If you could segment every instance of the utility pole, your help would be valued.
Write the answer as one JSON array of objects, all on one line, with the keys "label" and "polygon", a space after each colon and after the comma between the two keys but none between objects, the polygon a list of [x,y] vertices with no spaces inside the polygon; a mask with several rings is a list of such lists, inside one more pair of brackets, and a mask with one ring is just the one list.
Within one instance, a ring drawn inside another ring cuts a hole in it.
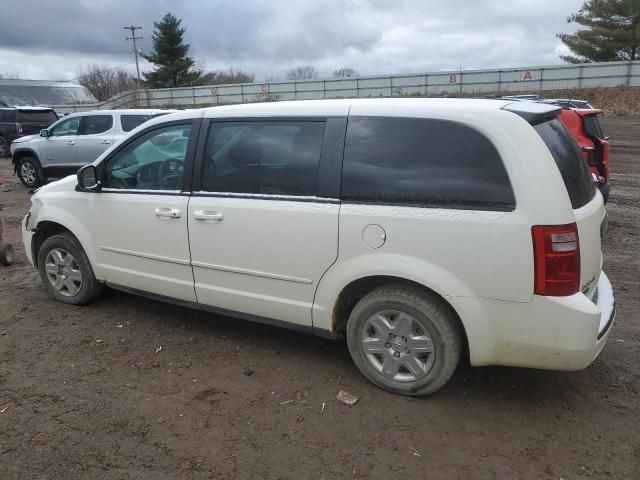
[{"label": "utility pole", "polygon": [[142,37],[136,37],[135,31],[143,28],[140,26],[129,25],[122,28],[131,32],[131,37],[126,37],[125,40],[132,40],[133,44],[133,51],[135,58],[137,77],[139,86],[141,84],[141,80],[139,67],[138,54],[138,50],[137,46],[136,41],[142,39]]}]

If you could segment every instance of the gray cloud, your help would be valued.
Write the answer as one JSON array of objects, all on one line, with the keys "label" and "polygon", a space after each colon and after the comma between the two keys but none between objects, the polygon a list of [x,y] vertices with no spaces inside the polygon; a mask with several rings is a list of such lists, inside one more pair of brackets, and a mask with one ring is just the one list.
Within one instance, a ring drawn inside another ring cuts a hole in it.
[{"label": "gray cloud", "polygon": [[325,76],[338,67],[350,66],[363,74],[492,67],[557,63],[561,46],[554,34],[572,29],[565,18],[581,6],[583,0],[515,0],[511,2],[498,1],[438,0],[323,0],[280,1],[276,0],[186,0],[179,2],[167,0],[146,1],[138,0],[67,0],[63,2],[43,2],[32,0],[13,1],[11,7],[3,10],[3,27],[0,31],[0,72],[18,73],[22,78],[73,78],[83,66],[95,63],[132,64],[122,25],[133,23],[143,27],[143,49],[150,51],[153,22],[170,10],[183,20],[192,54],[206,68],[238,67],[256,73],[257,77],[283,76],[288,68],[302,63],[315,65]]}]

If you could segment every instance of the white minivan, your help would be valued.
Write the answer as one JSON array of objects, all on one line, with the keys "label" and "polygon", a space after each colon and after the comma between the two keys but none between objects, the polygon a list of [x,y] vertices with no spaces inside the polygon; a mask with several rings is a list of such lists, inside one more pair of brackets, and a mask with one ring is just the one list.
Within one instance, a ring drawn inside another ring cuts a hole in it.
[{"label": "white minivan", "polygon": [[105,286],[236,317],[290,327],[334,338],[345,337],[354,362],[370,381],[389,391],[417,396],[434,392],[449,380],[464,353],[473,365],[503,365],[566,370],[585,369],[603,349],[615,315],[613,290],[602,269],[601,228],[605,220],[605,204],[572,137],[557,118],[559,106],[497,100],[413,99],[362,99],[249,104],[180,112],[148,121],[75,175],[38,189],[23,223],[24,248],[52,297],[68,304],[86,304],[96,298]]}]

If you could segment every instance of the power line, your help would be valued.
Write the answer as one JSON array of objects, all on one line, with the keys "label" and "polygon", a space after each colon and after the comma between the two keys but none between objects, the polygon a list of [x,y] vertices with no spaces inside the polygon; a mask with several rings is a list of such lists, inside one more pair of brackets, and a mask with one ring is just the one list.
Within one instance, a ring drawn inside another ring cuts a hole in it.
[{"label": "power line", "polygon": [[133,51],[135,58],[136,69],[138,82],[140,84],[141,82],[139,66],[138,54],[138,50],[137,46],[136,41],[142,39],[142,37],[137,37],[135,33],[137,29],[140,30],[143,28],[140,26],[136,26],[132,25],[123,27],[123,29],[128,30],[132,33],[130,37],[125,37],[126,40],[132,40],[133,46]]}]

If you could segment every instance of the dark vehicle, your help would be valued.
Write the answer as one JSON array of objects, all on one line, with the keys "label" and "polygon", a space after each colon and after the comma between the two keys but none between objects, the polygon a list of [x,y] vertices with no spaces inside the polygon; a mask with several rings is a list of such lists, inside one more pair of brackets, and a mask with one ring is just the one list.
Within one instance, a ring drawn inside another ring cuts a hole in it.
[{"label": "dark vehicle", "polygon": [[26,135],[38,134],[43,129],[45,129],[58,120],[58,117],[52,108],[40,107],[6,107],[0,109],[0,158],[10,156],[10,145],[13,140]]}]

